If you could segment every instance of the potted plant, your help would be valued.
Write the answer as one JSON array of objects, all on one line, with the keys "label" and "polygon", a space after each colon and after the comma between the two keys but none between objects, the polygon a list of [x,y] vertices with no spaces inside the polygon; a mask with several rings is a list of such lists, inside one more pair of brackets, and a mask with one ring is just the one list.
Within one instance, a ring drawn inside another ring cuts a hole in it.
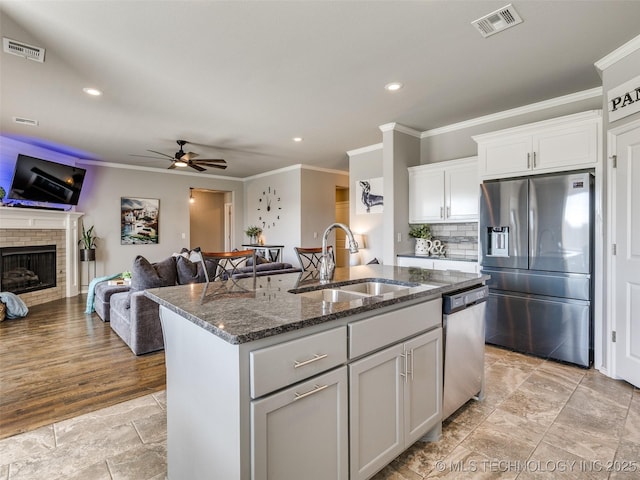
[{"label": "potted plant", "polygon": [[262,229],[258,226],[252,225],[253,226],[249,226],[246,230],[245,233],[250,239],[250,244],[257,244],[258,242],[258,238],[261,234],[262,233]]},{"label": "potted plant", "polygon": [[431,236],[432,238],[430,227],[428,224],[417,224],[413,225],[410,225],[409,236],[416,239],[415,252],[416,255],[428,255],[431,248]]},{"label": "potted plant", "polygon": [[83,222],[81,222],[82,232],[80,240],[78,242],[79,245],[81,245],[80,256],[81,261],[95,261],[95,251],[97,236],[93,234],[94,226],[92,226],[88,229],[85,229]]},{"label": "potted plant", "polygon": [[1,186],[0,187],[0,205],[4,205],[4,198],[6,194],[6,193],[5,189]]}]

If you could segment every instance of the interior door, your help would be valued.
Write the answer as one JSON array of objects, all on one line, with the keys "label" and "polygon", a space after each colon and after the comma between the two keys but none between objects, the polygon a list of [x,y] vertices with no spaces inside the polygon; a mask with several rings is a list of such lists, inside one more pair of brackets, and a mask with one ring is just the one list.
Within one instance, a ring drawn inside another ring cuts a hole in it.
[{"label": "interior door", "polygon": [[614,286],[615,303],[614,310],[614,327],[617,337],[615,346],[616,374],[640,388],[640,188],[640,122],[615,137],[615,152],[617,156],[617,167],[613,173],[615,184],[614,194],[615,198],[612,210],[614,218],[614,235],[617,251],[613,261],[615,275]]}]

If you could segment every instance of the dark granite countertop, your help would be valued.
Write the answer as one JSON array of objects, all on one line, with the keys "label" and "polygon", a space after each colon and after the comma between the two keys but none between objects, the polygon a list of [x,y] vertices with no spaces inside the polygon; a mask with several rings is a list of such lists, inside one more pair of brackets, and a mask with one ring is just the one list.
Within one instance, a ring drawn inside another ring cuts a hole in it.
[{"label": "dark granite countertop", "polygon": [[365,265],[354,267],[336,269],[331,285],[356,283],[365,279],[374,279],[389,282],[412,283],[412,288],[401,296],[392,294],[366,297],[348,302],[327,303],[294,293],[288,290],[307,291],[330,286],[320,284],[318,280],[308,273],[294,273],[243,279],[235,281],[217,282],[150,289],[145,291],[146,296],[206,330],[232,344],[240,344],[396,304],[418,298],[436,298],[444,293],[476,285],[488,279],[486,275],[465,273],[454,271],[440,271],[417,268],[377,265]]},{"label": "dark granite countertop", "polygon": [[420,258],[438,260],[453,261],[478,262],[478,258],[472,258],[461,256],[449,256],[427,255],[420,255],[413,253],[405,253],[401,254],[397,254],[397,257]]}]

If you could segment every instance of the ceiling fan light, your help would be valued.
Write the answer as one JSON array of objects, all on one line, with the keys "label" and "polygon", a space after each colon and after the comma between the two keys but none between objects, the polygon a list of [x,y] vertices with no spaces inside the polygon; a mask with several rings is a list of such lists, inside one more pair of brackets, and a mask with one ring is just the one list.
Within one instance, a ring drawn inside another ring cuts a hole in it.
[{"label": "ceiling fan light", "polygon": [[189,165],[185,162],[181,160],[176,160],[174,163],[175,166],[178,167],[185,167]]}]

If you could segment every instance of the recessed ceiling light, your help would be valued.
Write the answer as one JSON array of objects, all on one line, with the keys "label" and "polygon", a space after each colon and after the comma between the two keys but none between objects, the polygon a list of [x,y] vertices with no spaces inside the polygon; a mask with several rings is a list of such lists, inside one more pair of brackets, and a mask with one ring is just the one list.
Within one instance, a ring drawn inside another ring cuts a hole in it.
[{"label": "recessed ceiling light", "polygon": [[393,82],[386,85],[385,84],[385,89],[389,91],[396,91],[402,88],[403,86],[403,84],[399,82]]},{"label": "recessed ceiling light", "polygon": [[99,90],[95,88],[90,87],[86,87],[82,89],[84,90],[83,91],[89,95],[95,96],[99,96],[102,95],[102,91]]},{"label": "recessed ceiling light", "polygon": [[303,138],[301,137],[293,137],[293,141],[296,142],[302,142],[303,140]]}]

